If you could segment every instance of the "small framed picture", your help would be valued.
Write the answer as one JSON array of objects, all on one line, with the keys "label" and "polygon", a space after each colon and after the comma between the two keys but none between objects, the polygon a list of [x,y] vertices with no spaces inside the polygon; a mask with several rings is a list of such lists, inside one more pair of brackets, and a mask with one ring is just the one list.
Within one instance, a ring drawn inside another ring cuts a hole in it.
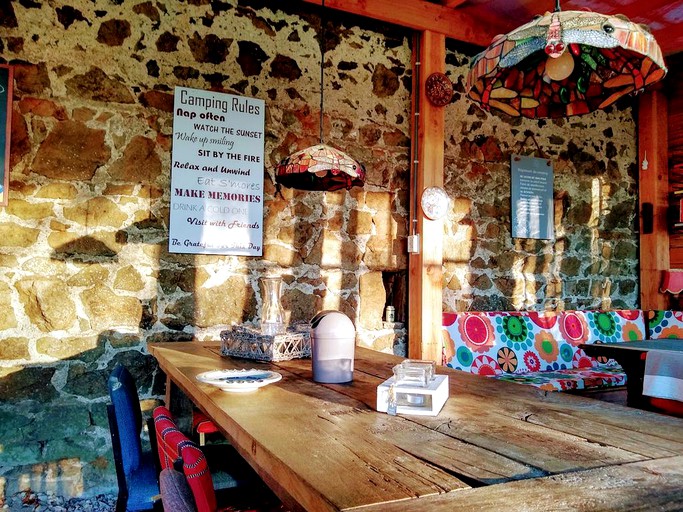
[{"label": "small framed picture", "polygon": [[4,64],[0,64],[0,206],[6,206],[8,202],[9,173],[11,128],[12,102],[13,82],[13,70],[11,66]]}]

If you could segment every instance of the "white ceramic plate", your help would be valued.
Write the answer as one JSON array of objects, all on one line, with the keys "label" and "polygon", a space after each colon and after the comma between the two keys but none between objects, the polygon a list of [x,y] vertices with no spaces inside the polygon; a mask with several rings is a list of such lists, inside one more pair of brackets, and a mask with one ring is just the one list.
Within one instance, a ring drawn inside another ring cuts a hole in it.
[{"label": "white ceramic plate", "polygon": [[250,369],[244,369],[240,370],[214,370],[201,373],[195,377],[198,381],[218,387],[224,391],[237,392],[244,392],[253,391],[264,386],[281,380],[282,375],[276,372],[264,370]]}]

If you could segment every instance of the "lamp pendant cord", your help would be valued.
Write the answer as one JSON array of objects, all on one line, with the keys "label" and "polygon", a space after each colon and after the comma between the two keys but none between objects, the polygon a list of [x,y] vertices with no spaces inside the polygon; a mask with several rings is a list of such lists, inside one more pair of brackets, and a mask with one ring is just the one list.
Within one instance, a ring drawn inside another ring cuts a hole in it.
[{"label": "lamp pendant cord", "polygon": [[325,46],[325,19],[324,15],[325,7],[325,0],[322,0],[321,5],[320,26],[321,24],[320,33],[320,52],[321,56],[320,65],[320,102],[319,125],[319,135],[320,143],[323,144],[323,118],[324,90],[323,83],[324,85],[324,68]]}]

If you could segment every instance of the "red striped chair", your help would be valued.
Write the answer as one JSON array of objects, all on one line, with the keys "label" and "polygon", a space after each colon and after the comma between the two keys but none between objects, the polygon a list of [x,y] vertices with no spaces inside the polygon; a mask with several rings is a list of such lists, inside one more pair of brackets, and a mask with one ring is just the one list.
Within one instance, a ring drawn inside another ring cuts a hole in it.
[{"label": "red striped chair", "polygon": [[219,430],[215,424],[200,410],[194,409],[192,415],[192,431],[197,433],[199,440],[199,445],[204,447],[206,440],[206,434],[213,434],[219,432]]},{"label": "red striped chair", "polygon": [[166,407],[160,406],[154,410],[153,415],[157,439],[159,456],[162,470],[174,468],[183,472],[188,481],[198,512],[214,512],[218,509],[210,471],[204,454],[198,446],[177,429],[176,425],[170,413]]},{"label": "red striped chair", "polygon": [[178,430],[175,422],[167,408],[159,405],[153,412],[154,426],[157,441],[158,453],[162,470],[172,468],[182,472],[188,481],[195,503],[198,512],[210,512],[225,511],[236,512],[249,510],[254,512],[265,511],[283,511],[282,505],[272,493],[260,482],[259,486],[252,485],[228,489],[221,496],[221,502],[229,503],[229,505],[219,507],[208,463],[204,454],[197,445]]}]

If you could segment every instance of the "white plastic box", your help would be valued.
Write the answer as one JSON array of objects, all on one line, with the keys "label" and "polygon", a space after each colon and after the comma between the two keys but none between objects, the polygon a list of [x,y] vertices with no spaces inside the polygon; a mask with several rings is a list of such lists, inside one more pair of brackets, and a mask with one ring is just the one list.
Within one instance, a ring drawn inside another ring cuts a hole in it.
[{"label": "white plastic box", "polygon": [[[434,379],[425,387],[405,385],[394,385],[394,392],[396,399],[396,414],[437,416],[449,396],[448,375],[435,375]],[[395,382],[395,377],[391,377],[377,387],[377,412],[388,412],[391,389]]]}]

